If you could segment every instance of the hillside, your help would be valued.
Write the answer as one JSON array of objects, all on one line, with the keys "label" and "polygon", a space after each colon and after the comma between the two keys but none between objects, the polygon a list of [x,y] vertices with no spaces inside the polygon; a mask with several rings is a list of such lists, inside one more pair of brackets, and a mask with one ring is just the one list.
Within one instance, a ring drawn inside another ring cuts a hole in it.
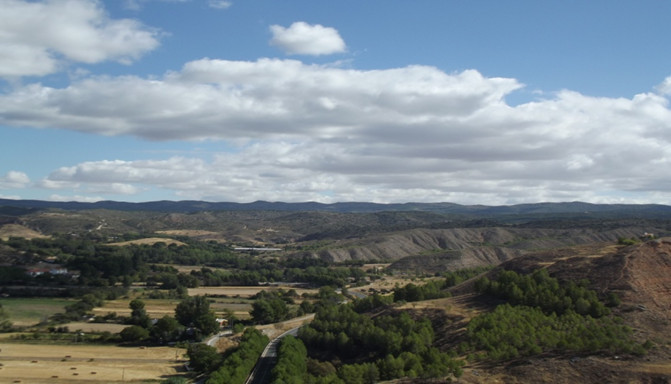
[{"label": "hillside", "polygon": [[[174,236],[193,237],[202,240],[213,240],[233,245],[267,246],[284,248],[287,257],[315,257],[331,262],[354,260],[394,262],[393,270],[432,273],[458,268],[497,264],[531,252],[592,243],[615,243],[618,238],[635,238],[647,232],[660,236],[671,235],[671,220],[627,217],[615,218],[574,217],[561,214],[536,216],[497,216],[487,219],[448,215],[426,211],[393,211],[357,213],[273,210],[267,211],[244,210],[218,211],[198,211],[190,213],[96,209],[51,209],[25,210],[14,208],[13,215],[0,216],[0,232],[10,236],[19,229],[34,236],[58,233],[93,233],[111,238],[123,234],[134,234],[139,237]],[[585,209],[584,204],[520,206],[517,211]],[[598,206],[604,211],[608,206]]]},{"label": "hillside", "polygon": [[[593,354],[562,352],[547,353],[495,363],[489,362],[470,362],[458,382],[466,383],[671,383],[671,367],[668,363],[671,353],[668,347],[671,337],[671,239],[660,239],[626,247],[591,245],[566,248],[529,254],[503,263],[499,268],[525,273],[541,268],[547,268],[551,275],[562,281],[576,281],[587,278],[591,283],[590,288],[594,289],[603,297],[609,293],[616,293],[621,300],[621,304],[613,310],[613,314],[622,318],[623,323],[633,328],[633,337],[639,344],[649,340],[654,345],[645,356],[616,355],[605,352]],[[428,316],[439,328],[439,343],[446,349],[455,348],[464,338],[464,331],[470,319],[477,314],[492,311],[497,301],[482,295],[474,294],[473,279],[451,289],[453,296],[449,298],[408,304],[407,308],[416,312],[420,316]],[[499,273],[497,268],[487,274],[491,277]]]},{"label": "hillside", "polygon": [[415,229],[371,237],[355,241],[342,241],[337,246],[315,253],[322,258],[335,261],[352,259],[373,260],[402,260],[393,264],[391,268],[395,270],[416,270],[426,272],[436,272],[448,269],[454,269],[496,264],[535,250],[556,248],[583,244],[616,242],[619,237],[636,237],[645,232],[655,229],[650,227],[626,226],[618,229],[572,229],[496,227],[439,229]]}]

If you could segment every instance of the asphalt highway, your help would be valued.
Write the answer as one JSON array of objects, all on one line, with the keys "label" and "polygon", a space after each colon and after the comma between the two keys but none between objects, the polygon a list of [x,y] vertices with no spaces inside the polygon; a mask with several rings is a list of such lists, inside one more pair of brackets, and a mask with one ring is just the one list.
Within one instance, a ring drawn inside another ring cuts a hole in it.
[{"label": "asphalt highway", "polygon": [[277,349],[282,338],[288,335],[297,336],[300,327],[296,327],[284,333],[278,337],[270,341],[262,353],[254,369],[248,378],[245,384],[265,384],[270,383],[272,369],[276,363],[277,355]]}]

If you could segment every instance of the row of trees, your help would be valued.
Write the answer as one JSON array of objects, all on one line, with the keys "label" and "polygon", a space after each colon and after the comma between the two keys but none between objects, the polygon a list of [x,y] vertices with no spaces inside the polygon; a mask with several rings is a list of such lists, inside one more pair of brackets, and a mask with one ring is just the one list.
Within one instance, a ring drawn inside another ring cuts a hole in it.
[{"label": "row of trees", "polygon": [[277,357],[277,362],[272,371],[272,383],[277,384],[293,384],[305,378],[307,371],[307,350],[302,341],[290,335],[283,337],[278,348]]},{"label": "row of trees", "polygon": [[279,265],[264,265],[264,266],[251,270],[244,269],[240,270],[214,270],[210,268],[203,268],[198,271],[192,271],[191,275],[195,277],[200,281],[201,285],[208,286],[233,285],[253,286],[259,284],[259,282],[268,282],[283,281],[308,283],[319,286],[343,286],[349,283],[355,283],[364,280],[367,274],[358,268],[348,267],[337,267],[309,266],[303,269],[297,268],[283,268]]},{"label": "row of trees", "polygon": [[265,347],[269,341],[268,337],[264,335],[259,331],[253,328],[247,328],[242,336],[238,347],[225,357],[207,381],[207,384],[242,384],[250,374]]}]

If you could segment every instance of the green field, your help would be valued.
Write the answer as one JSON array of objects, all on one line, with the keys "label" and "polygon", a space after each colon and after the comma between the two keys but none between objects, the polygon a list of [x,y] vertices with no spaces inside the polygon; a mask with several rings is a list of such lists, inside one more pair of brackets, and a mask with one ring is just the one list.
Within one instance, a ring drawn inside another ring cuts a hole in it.
[{"label": "green field", "polygon": [[4,310],[9,316],[10,321],[15,325],[23,326],[34,325],[56,313],[63,312],[65,306],[74,302],[73,300],[58,298],[1,298],[0,303]]}]

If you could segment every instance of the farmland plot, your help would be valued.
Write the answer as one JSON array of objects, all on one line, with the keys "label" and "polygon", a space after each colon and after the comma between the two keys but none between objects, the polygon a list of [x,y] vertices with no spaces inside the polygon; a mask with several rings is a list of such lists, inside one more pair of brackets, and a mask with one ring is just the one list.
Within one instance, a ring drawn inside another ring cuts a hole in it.
[{"label": "farmland plot", "polygon": [[182,366],[187,361],[184,349],[165,347],[128,347],[77,345],[35,345],[4,343],[0,342],[0,383],[12,383],[16,382],[29,383],[84,383],[155,382],[170,376],[182,374]]}]

